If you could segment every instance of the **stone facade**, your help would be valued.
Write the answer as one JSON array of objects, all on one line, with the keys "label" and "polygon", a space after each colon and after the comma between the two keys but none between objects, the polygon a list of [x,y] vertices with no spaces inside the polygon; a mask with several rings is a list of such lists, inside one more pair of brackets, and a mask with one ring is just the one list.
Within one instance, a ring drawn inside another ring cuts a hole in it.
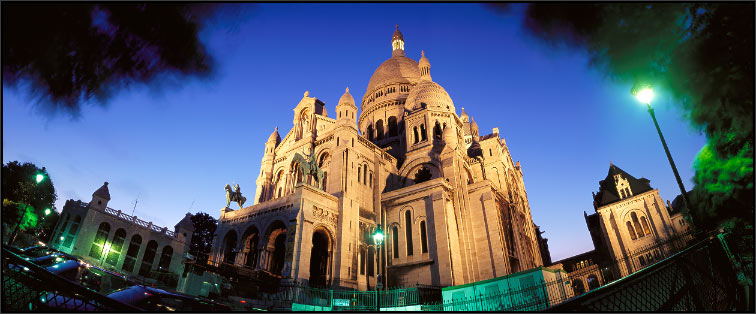
[{"label": "stone facade", "polygon": [[54,231],[50,245],[58,250],[78,256],[89,263],[127,275],[149,281],[171,277],[170,282],[175,281],[183,270],[183,254],[188,250],[193,229],[189,213],[177,224],[173,230],[155,225],[107,206],[110,196],[107,182],[92,195],[92,202],[87,203],[80,201],[68,200],[64,206],[59,220]]},{"label": "stone facade", "polygon": [[[430,75],[430,62],[423,52],[419,62],[404,56],[404,37],[397,29],[392,36],[392,56],[376,69],[362,98],[360,113],[348,88],[339,101],[333,117],[329,117],[323,102],[306,93],[294,109],[293,127],[282,140],[276,128],[266,142],[253,205],[236,210],[222,209],[211,262],[223,262],[256,269],[294,281],[322,286],[338,286],[364,290],[377,285],[377,274],[382,274],[381,284],[390,286],[422,284],[452,286],[501,276],[543,265],[519,162],[513,162],[506,144],[495,127],[491,134],[480,136],[478,126],[464,110],[458,115],[451,97]],[[309,160],[311,155],[323,173],[322,182],[302,171],[299,162]],[[380,224],[386,236],[378,254],[370,236]]]},{"label": "stone facade", "polygon": [[636,271],[640,268],[648,264],[650,260],[655,260],[658,256],[651,256],[656,252],[650,252],[645,255],[634,254],[646,248],[652,247],[688,230],[684,228],[676,228],[670,214],[670,210],[661,198],[657,189],[651,188],[649,180],[643,178],[637,179],[615,165],[611,163],[606,179],[599,181],[599,192],[594,194],[594,206],[596,213],[586,216],[586,220],[597,250],[604,260],[616,261],[621,260],[626,266],[621,268],[623,276]]}]

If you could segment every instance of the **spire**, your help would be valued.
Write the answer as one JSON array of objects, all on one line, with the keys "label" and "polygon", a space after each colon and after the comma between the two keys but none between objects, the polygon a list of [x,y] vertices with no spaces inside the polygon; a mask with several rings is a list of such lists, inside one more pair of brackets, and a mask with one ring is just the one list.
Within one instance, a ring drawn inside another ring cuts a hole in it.
[{"label": "spire", "polygon": [[430,68],[431,66],[429,61],[427,57],[425,57],[424,50],[422,50],[421,53],[421,57],[418,63],[418,67],[420,71],[421,75],[421,80],[427,80],[432,81],[432,79],[430,73]]},{"label": "spire", "polygon": [[402,34],[399,30],[398,28],[398,24],[396,24],[396,29],[392,37],[392,57],[395,56],[404,56],[404,39]]}]

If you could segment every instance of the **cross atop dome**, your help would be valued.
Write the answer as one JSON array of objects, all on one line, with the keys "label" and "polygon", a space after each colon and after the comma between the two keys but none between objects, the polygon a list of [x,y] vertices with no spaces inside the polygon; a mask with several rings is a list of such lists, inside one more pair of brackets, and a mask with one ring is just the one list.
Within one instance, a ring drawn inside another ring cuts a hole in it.
[{"label": "cross atop dome", "polygon": [[392,37],[392,56],[404,56],[404,39],[402,34],[399,30],[398,28],[398,24],[396,24],[396,29]]}]

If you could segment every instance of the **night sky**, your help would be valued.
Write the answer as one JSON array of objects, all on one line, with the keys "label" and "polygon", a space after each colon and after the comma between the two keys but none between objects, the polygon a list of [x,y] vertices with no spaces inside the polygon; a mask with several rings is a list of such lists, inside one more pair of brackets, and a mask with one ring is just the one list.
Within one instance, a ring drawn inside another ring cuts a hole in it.
[{"label": "night sky", "polygon": [[[542,45],[522,30],[522,7],[516,5],[507,15],[476,4],[234,4],[242,19],[229,23],[221,14],[203,28],[201,38],[218,62],[218,74],[211,80],[188,80],[160,89],[144,86],[122,91],[105,106],[87,104],[77,120],[64,115],[51,116],[38,112],[26,90],[3,87],[3,163],[16,160],[46,167],[58,193],[58,212],[67,199],[90,201],[92,193],[108,180],[112,207],[130,214],[138,197],[135,213],[139,218],[172,228],[187,212],[205,211],[217,218],[225,203],[224,184],[238,183],[251,206],[265,141],[277,125],[283,138],[293,125],[293,110],[306,90],[324,102],[331,117],[346,86],[359,103],[374,70],[391,55],[390,39],[396,23],[404,36],[406,56],[418,60],[423,49],[430,61],[433,80],[447,89],[458,111],[464,108],[479,125],[482,136],[498,126],[515,162],[520,161],[534,222],[546,232],[553,261],[594,249],[582,213],[593,212],[591,192],[598,191],[598,181],[606,177],[610,161],[635,177],[647,177],[666,202],[680,193],[647,109],[630,95],[630,86],[614,84],[598,71],[589,67],[586,55],[581,51]],[[651,103],[686,187],[692,189],[692,163],[706,138],[692,128],[662,89]]]}]

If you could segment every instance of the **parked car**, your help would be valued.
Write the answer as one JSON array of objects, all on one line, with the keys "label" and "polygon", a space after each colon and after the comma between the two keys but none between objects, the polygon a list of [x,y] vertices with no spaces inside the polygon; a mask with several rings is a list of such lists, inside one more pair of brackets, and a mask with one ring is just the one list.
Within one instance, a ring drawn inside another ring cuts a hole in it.
[{"label": "parked car", "polygon": [[[204,298],[191,296],[149,287],[138,285],[124,288],[113,292],[107,295],[108,298],[136,307],[149,312],[183,311],[206,312],[230,312],[231,308],[227,305],[215,302]],[[87,302],[74,298],[69,298],[51,293],[46,295],[41,297],[41,301],[46,304],[40,308],[50,310],[64,310],[93,311],[103,308],[95,302]]]}]

